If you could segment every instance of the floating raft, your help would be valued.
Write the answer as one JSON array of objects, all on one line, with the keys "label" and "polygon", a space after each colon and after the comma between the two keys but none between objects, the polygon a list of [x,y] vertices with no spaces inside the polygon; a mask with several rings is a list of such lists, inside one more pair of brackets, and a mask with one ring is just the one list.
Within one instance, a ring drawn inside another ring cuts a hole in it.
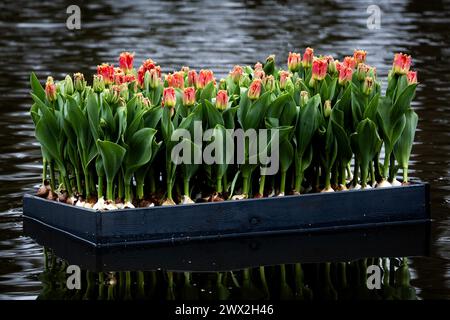
[{"label": "floating raft", "polygon": [[95,247],[168,242],[179,242],[202,239],[212,239],[254,235],[278,234],[288,232],[306,232],[388,225],[410,222],[430,221],[429,185],[425,183],[415,183],[407,186],[374,189],[354,190],[331,193],[319,193],[268,198],[193,204],[189,205],[164,206],[106,211],[100,211],[74,206],[29,195],[24,195],[23,216],[84,241]]}]

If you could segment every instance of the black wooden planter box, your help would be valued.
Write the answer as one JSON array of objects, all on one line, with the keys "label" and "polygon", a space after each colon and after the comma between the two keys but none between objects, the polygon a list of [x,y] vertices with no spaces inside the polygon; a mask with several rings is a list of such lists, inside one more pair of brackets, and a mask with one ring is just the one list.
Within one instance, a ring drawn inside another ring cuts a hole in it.
[{"label": "black wooden planter box", "polygon": [[278,233],[297,230],[308,231],[358,227],[374,225],[396,224],[407,221],[425,221],[430,219],[429,202],[429,185],[416,183],[408,186],[329,193],[325,193],[257,199],[159,207],[130,209],[99,212],[44,199],[25,194],[23,215],[85,241],[95,246],[103,246],[152,242],[170,242],[195,239],[206,239],[247,235]]}]

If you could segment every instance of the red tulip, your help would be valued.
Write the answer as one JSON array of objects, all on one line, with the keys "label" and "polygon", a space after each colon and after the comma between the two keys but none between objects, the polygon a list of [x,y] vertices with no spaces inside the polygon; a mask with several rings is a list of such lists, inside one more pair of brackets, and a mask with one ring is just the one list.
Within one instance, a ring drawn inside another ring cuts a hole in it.
[{"label": "red tulip", "polygon": [[128,72],[132,70],[133,68],[134,53],[126,52],[122,52],[119,57],[119,65],[121,69],[125,72]]},{"label": "red tulip", "polygon": [[290,52],[288,57],[287,66],[288,64],[288,69],[292,72],[298,71],[300,67],[301,59],[301,55],[297,53]]},{"label": "red tulip", "polygon": [[143,62],[143,64],[139,67],[138,72],[138,79],[139,85],[142,87],[144,85],[144,81],[145,73],[154,69],[157,71],[157,74],[159,78],[161,75],[161,71],[160,67],[155,65],[154,61],[152,59],[148,59]]},{"label": "red tulip", "polygon": [[340,69],[339,74],[339,78],[338,80],[340,85],[344,85],[352,80],[353,70],[352,68],[343,66]]},{"label": "red tulip", "polygon": [[114,67],[115,66],[104,63],[102,64],[97,66],[97,74],[102,76],[105,83],[106,84],[112,84],[114,80],[114,74],[115,72]]},{"label": "red tulip", "polygon": [[306,47],[303,57],[302,64],[304,68],[311,67],[312,63],[313,63],[314,55],[314,51],[312,48],[308,47],[307,49]]},{"label": "red tulip", "polygon": [[394,74],[401,74],[399,75],[407,74],[410,68],[412,60],[410,55],[407,55],[402,53],[398,53],[394,55],[393,70]]},{"label": "red tulip", "polygon": [[234,83],[239,83],[239,81],[243,73],[243,68],[241,66],[237,65],[235,65],[230,73],[230,75]]},{"label": "red tulip", "polygon": [[348,56],[344,58],[343,65],[348,68],[355,69],[357,63],[355,59],[352,57]]},{"label": "red tulip", "polygon": [[257,79],[263,79],[265,75],[265,74],[264,70],[260,69],[258,69],[254,71],[254,78]]},{"label": "red tulip", "polygon": [[49,102],[52,102],[56,100],[56,86],[54,83],[53,78],[49,76],[47,79],[46,83],[45,90],[46,97]]},{"label": "red tulip", "polygon": [[176,98],[175,89],[172,87],[167,87],[169,88],[164,88],[163,95],[162,103],[162,107],[167,107],[171,108],[175,107],[176,102]]},{"label": "red tulip", "polygon": [[322,80],[325,78],[327,72],[328,66],[327,60],[322,58],[320,59],[314,59],[312,65],[312,79],[321,81]]},{"label": "red tulip", "polygon": [[194,70],[190,70],[188,73],[188,85],[194,87],[197,85],[198,77],[197,72]]},{"label": "red tulip", "polygon": [[254,79],[250,86],[249,85],[248,94],[248,98],[252,100],[254,100],[258,99],[261,93],[262,84],[262,80],[260,79]]},{"label": "red tulip", "polygon": [[356,62],[357,65],[361,63],[365,63],[366,59],[367,52],[363,50],[354,50],[354,52],[353,57]]},{"label": "red tulip", "polygon": [[184,87],[184,73],[180,71],[181,72],[176,72],[172,74],[168,74],[166,77],[167,82],[169,87],[179,88],[183,89]]},{"label": "red tulip", "polygon": [[407,74],[407,81],[409,85],[414,84],[416,84],[418,82],[417,77],[417,72],[415,71],[409,71]]},{"label": "red tulip", "polygon": [[254,67],[255,72],[257,70],[263,70],[263,65],[259,62],[257,62]]},{"label": "red tulip", "polygon": [[287,71],[280,71],[279,73],[280,83],[280,87],[281,89],[285,89],[287,82],[290,77],[291,74]]},{"label": "red tulip", "polygon": [[184,89],[183,94],[183,105],[186,106],[193,106],[195,102],[195,88],[193,87],[188,87]]},{"label": "red tulip", "polygon": [[225,90],[219,90],[216,97],[216,108],[220,110],[224,110],[227,108],[228,102],[228,98],[227,91]]},{"label": "red tulip", "polygon": [[203,88],[211,82],[213,82],[215,83],[214,75],[212,71],[210,70],[206,70],[202,69],[199,74],[197,83],[197,87],[199,88]]}]

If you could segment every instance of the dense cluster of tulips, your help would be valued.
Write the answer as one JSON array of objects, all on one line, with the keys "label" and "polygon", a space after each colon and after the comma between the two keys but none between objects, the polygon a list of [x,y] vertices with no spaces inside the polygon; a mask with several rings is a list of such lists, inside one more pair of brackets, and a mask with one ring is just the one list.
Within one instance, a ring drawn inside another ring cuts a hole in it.
[{"label": "dense cluster of tulips", "polygon": [[[217,82],[211,70],[194,71],[185,66],[179,71],[163,75],[159,66],[151,59],[145,60],[137,70],[133,67],[134,54],[125,51],[119,56],[119,68],[109,64],[99,65],[91,87],[87,84],[82,73],[77,73],[56,83],[49,76],[44,88],[33,73],[31,79],[33,104],[31,114],[36,127],[36,137],[41,145],[43,161],[43,184],[37,195],[68,203],[102,210],[182,203],[277,196],[310,192],[327,192],[357,188],[383,187],[401,184],[396,179],[398,170],[402,170],[404,184],[408,183],[408,166],[418,118],[411,106],[417,84],[417,73],[410,70],[411,57],[401,53],[395,55],[385,94],[381,90],[375,68],[366,64],[366,51],[360,50],[338,62],[330,56],[315,56],[313,49],[307,48],[303,54],[289,53],[286,71],[276,67],[274,56],[269,56],[263,64],[258,62],[254,67],[235,66],[226,77]],[[244,143],[245,164],[219,163],[208,164],[195,162],[176,164],[170,156],[176,143],[171,135],[178,129],[193,130],[194,123],[199,121],[205,129],[213,129],[213,139],[199,143],[188,139],[182,139],[191,150],[203,149],[213,140],[223,138],[228,129],[277,129],[279,133],[279,172],[274,175],[266,175],[262,163],[249,163],[249,143]]]}]

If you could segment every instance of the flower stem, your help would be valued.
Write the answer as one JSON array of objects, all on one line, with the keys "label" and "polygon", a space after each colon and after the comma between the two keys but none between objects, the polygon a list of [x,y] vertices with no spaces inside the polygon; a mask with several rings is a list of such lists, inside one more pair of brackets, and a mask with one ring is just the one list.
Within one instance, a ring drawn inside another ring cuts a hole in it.
[{"label": "flower stem", "polygon": [[144,198],[144,179],[136,179],[136,193],[137,199],[141,200],[142,199]]},{"label": "flower stem", "polygon": [[358,184],[359,168],[359,162],[355,157],[354,166],[354,171],[352,185],[355,186]]},{"label": "flower stem", "polygon": [[343,164],[341,164],[340,177],[340,184],[344,185],[345,187],[346,183],[346,166]]},{"label": "flower stem", "polygon": [[80,171],[77,169],[75,169],[75,173],[77,188],[77,192],[81,193],[82,191],[82,186],[81,182]]},{"label": "flower stem", "polygon": [[55,184],[56,180],[55,177],[54,162],[52,161],[51,160],[49,164],[50,178],[50,182],[51,190],[54,191],[55,189]]},{"label": "flower stem", "polygon": [[383,178],[387,180],[389,175],[389,170],[390,158],[391,152],[387,150],[386,149],[385,155],[383,167]]},{"label": "flower stem", "polygon": [[90,186],[89,173],[87,168],[84,168],[83,170],[84,176],[85,186],[86,200],[90,195]]},{"label": "flower stem", "polygon": [[109,200],[113,201],[114,199],[113,186],[113,182],[115,181],[111,180],[111,181],[107,179],[107,200]]},{"label": "flower stem", "polygon": [[408,167],[407,165],[402,168],[403,172],[403,183],[408,183]]},{"label": "flower stem", "polygon": [[329,169],[327,167],[325,170],[325,189],[327,189],[331,188],[331,183],[330,176],[331,174]]},{"label": "flower stem", "polygon": [[43,163],[42,178],[42,184],[44,185],[47,175],[47,161],[44,157],[43,159]]},{"label": "flower stem", "polygon": [[104,177],[103,176],[99,176],[98,179],[98,187],[97,194],[98,198],[104,197],[103,196],[103,187],[104,189],[103,183],[104,185],[103,181]]},{"label": "flower stem", "polygon": [[216,184],[216,190],[218,193],[222,193],[223,189],[222,188],[222,177],[217,177]]},{"label": "flower stem", "polygon": [[285,190],[286,178],[286,171],[282,171],[281,174],[280,191],[280,193],[284,194]]},{"label": "flower stem", "polygon": [[190,193],[189,190],[190,192],[189,184],[190,180],[189,178],[185,178],[184,181],[184,195],[189,197]]},{"label": "flower stem", "polygon": [[171,200],[173,200],[172,197],[172,185],[168,180],[167,185],[167,198]]},{"label": "flower stem", "polygon": [[295,178],[295,187],[294,191],[295,191],[299,193],[301,192],[301,185],[303,181],[304,173],[304,172],[299,170]]},{"label": "flower stem", "polygon": [[267,175],[261,175],[260,182],[259,190],[259,194],[264,195],[265,182],[266,176]]}]

